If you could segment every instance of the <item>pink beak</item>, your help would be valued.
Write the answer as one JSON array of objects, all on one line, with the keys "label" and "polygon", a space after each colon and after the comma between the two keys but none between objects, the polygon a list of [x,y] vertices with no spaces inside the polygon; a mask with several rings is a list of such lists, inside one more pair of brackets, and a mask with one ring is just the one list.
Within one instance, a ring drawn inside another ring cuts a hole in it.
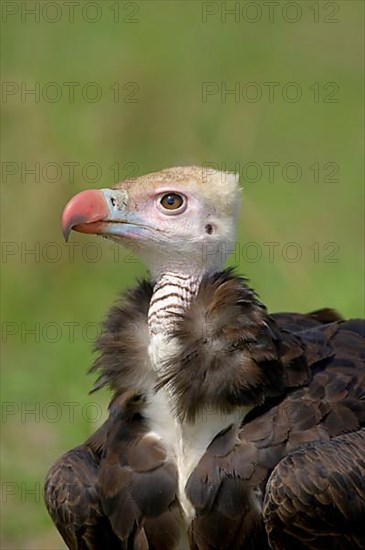
[{"label": "pink beak", "polygon": [[62,216],[62,228],[64,237],[67,242],[70,233],[72,229],[80,232],[97,234],[102,233],[105,226],[104,221],[109,218],[110,210],[104,194],[102,190],[86,190],[77,194],[69,201],[64,210]]}]

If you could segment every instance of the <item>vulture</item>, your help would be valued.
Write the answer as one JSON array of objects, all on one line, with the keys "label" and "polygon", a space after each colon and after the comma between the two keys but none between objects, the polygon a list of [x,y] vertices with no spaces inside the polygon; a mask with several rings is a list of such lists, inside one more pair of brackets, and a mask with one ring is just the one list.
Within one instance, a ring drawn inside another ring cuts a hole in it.
[{"label": "vulture", "polygon": [[361,319],[343,320],[333,309],[322,309],[309,313],[269,313],[246,279],[223,266],[228,250],[233,250],[240,199],[238,176],[200,167],[175,167],[121,182],[113,188],[86,190],[73,197],[63,211],[62,224],[66,240],[71,230],[103,236],[127,247],[132,243],[151,274],[123,295],[111,308],[96,346],[97,357],[90,370],[97,375],[93,391],[106,386],[113,392],[106,421],[87,440],[58,459],[46,476],[44,495],[48,512],[70,550],[166,550],[183,549],[204,550],[272,550],[365,549],[365,412],[364,323]]}]

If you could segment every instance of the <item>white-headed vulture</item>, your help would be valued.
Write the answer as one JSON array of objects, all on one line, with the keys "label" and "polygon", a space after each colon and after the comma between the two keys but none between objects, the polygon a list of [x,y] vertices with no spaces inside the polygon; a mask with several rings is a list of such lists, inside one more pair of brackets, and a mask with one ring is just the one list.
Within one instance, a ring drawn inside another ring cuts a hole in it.
[{"label": "white-headed vulture", "polygon": [[45,486],[45,500],[49,513],[70,550],[120,549],[273,550],[352,550],[365,548],[365,412],[364,321],[343,319],[329,308],[307,314],[289,313],[270,314],[245,279],[223,266],[228,250],[233,250],[240,197],[237,175],[194,167],[177,167],[122,182],[112,189],[83,191],[70,200],[64,211],[62,222],[66,240],[71,230],[102,235],[123,245],[133,243],[151,276],[130,290],[112,307],[97,345],[98,356],[90,370],[98,375],[93,391],[106,385],[113,392],[108,419],[89,439],[60,458],[49,470]]}]

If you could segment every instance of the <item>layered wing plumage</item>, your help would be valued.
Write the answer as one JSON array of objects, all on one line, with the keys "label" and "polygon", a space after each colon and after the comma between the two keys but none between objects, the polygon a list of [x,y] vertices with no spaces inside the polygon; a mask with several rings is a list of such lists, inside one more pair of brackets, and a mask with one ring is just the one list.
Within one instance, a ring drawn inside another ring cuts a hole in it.
[{"label": "layered wing plumage", "polygon": [[338,436],[330,440],[312,443],[298,449],[284,458],[274,470],[269,479],[266,487],[263,512],[265,524],[272,550],[294,547],[300,550],[318,550],[326,548],[343,549],[358,549],[365,548],[365,531],[364,527],[365,509],[365,428],[356,432]]},{"label": "layered wing plumage", "polygon": [[149,548],[173,549],[181,537],[182,523],[182,511],[176,498],[177,486],[177,468],[168,458],[164,446],[156,435],[149,432],[140,411],[143,405],[143,396],[127,392],[112,401],[108,420],[85,444],[71,451],[59,459],[48,473],[45,486],[45,498],[48,510],[69,549],[128,549],[145,550]]}]

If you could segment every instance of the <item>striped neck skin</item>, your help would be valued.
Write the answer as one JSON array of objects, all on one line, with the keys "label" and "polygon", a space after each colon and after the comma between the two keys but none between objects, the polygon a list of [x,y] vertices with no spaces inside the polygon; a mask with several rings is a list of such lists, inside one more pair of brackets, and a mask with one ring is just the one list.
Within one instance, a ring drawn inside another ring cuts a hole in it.
[{"label": "striped neck skin", "polygon": [[148,323],[151,336],[160,335],[169,335],[173,330],[180,317],[186,310],[197,294],[198,288],[204,272],[194,270],[190,273],[186,272],[181,272],[172,269],[166,270],[160,274],[154,287],[148,314]]}]

